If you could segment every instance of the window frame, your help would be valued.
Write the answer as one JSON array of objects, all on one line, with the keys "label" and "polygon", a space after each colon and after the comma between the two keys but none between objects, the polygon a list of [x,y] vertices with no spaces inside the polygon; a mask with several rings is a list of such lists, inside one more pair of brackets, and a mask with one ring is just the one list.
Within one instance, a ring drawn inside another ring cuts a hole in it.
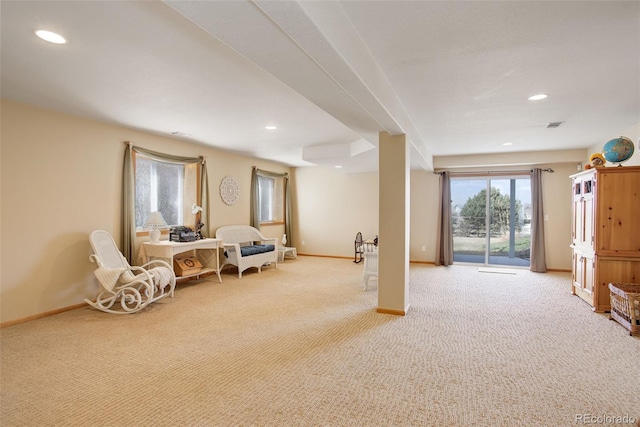
[{"label": "window frame", "polygon": [[[284,178],[275,178],[258,175],[258,203],[259,207],[258,212],[258,221],[260,226],[273,225],[285,225],[286,215],[285,209],[286,199]],[[272,192],[269,211],[270,209],[271,220],[263,220],[262,214],[263,212],[262,206],[263,200],[261,181],[271,182]],[[279,200],[275,199],[279,197]]]},{"label": "window frame", "polygon": [[[182,165],[183,169],[182,186],[186,180],[187,168],[191,164],[195,166],[196,170],[194,179],[193,179],[195,202],[200,207],[202,203],[201,190],[202,163],[191,163],[173,162],[169,160],[162,160],[146,154],[142,152],[138,152],[134,150],[132,153],[134,200],[134,223],[137,210],[137,192],[135,191],[137,182],[137,166],[138,156],[152,162]],[[187,223],[184,212],[191,209],[191,203],[185,202],[184,193],[182,197],[183,224],[168,224],[166,229],[161,229],[161,235],[168,235],[170,226],[187,226],[193,228],[197,223],[201,221],[201,211],[195,215],[193,224]],[[149,236],[149,230],[136,225],[136,237]]]}]

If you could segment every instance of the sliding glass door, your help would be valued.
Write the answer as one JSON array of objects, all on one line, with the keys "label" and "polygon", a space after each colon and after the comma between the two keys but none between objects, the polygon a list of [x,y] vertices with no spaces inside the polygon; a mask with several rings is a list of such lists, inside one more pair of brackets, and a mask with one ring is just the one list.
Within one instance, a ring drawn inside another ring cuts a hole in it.
[{"label": "sliding glass door", "polygon": [[530,180],[529,176],[516,176],[512,177],[497,177],[451,178],[452,217],[454,262],[475,263],[486,265],[529,266],[530,260],[531,203]]}]

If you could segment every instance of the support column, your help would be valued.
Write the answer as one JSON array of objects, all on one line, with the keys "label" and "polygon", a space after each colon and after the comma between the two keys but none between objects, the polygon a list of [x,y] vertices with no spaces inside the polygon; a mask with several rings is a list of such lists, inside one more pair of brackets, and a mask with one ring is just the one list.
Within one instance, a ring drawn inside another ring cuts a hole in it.
[{"label": "support column", "polygon": [[379,239],[378,282],[378,312],[401,315],[405,315],[408,310],[409,282],[410,190],[410,162],[409,158],[410,146],[405,135],[391,135],[386,132],[379,132]]}]

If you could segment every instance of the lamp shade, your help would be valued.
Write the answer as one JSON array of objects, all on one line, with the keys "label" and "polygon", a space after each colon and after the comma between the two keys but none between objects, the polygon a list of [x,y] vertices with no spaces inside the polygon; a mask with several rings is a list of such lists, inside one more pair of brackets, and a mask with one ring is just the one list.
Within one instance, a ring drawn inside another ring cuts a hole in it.
[{"label": "lamp shade", "polygon": [[160,238],[161,233],[159,229],[167,226],[167,224],[160,212],[151,212],[144,225],[145,228],[151,228],[149,235],[151,242],[158,242]]},{"label": "lamp shade", "polygon": [[166,221],[165,220],[160,212],[151,212],[144,225],[145,228],[155,228],[166,227],[167,225]]}]

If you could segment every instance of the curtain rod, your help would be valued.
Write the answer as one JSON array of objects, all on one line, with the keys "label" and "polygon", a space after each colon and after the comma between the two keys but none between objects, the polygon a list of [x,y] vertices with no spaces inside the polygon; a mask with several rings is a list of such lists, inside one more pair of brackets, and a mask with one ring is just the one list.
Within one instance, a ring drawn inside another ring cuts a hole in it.
[{"label": "curtain rod", "polygon": [[[448,171],[453,175],[471,174],[476,175],[508,175],[527,174],[532,173],[533,169],[527,170],[516,170],[494,171],[480,171],[454,172]],[[553,173],[555,171],[549,167],[545,169],[541,169],[541,171]],[[432,173],[440,175],[447,171],[435,171]]]}]

